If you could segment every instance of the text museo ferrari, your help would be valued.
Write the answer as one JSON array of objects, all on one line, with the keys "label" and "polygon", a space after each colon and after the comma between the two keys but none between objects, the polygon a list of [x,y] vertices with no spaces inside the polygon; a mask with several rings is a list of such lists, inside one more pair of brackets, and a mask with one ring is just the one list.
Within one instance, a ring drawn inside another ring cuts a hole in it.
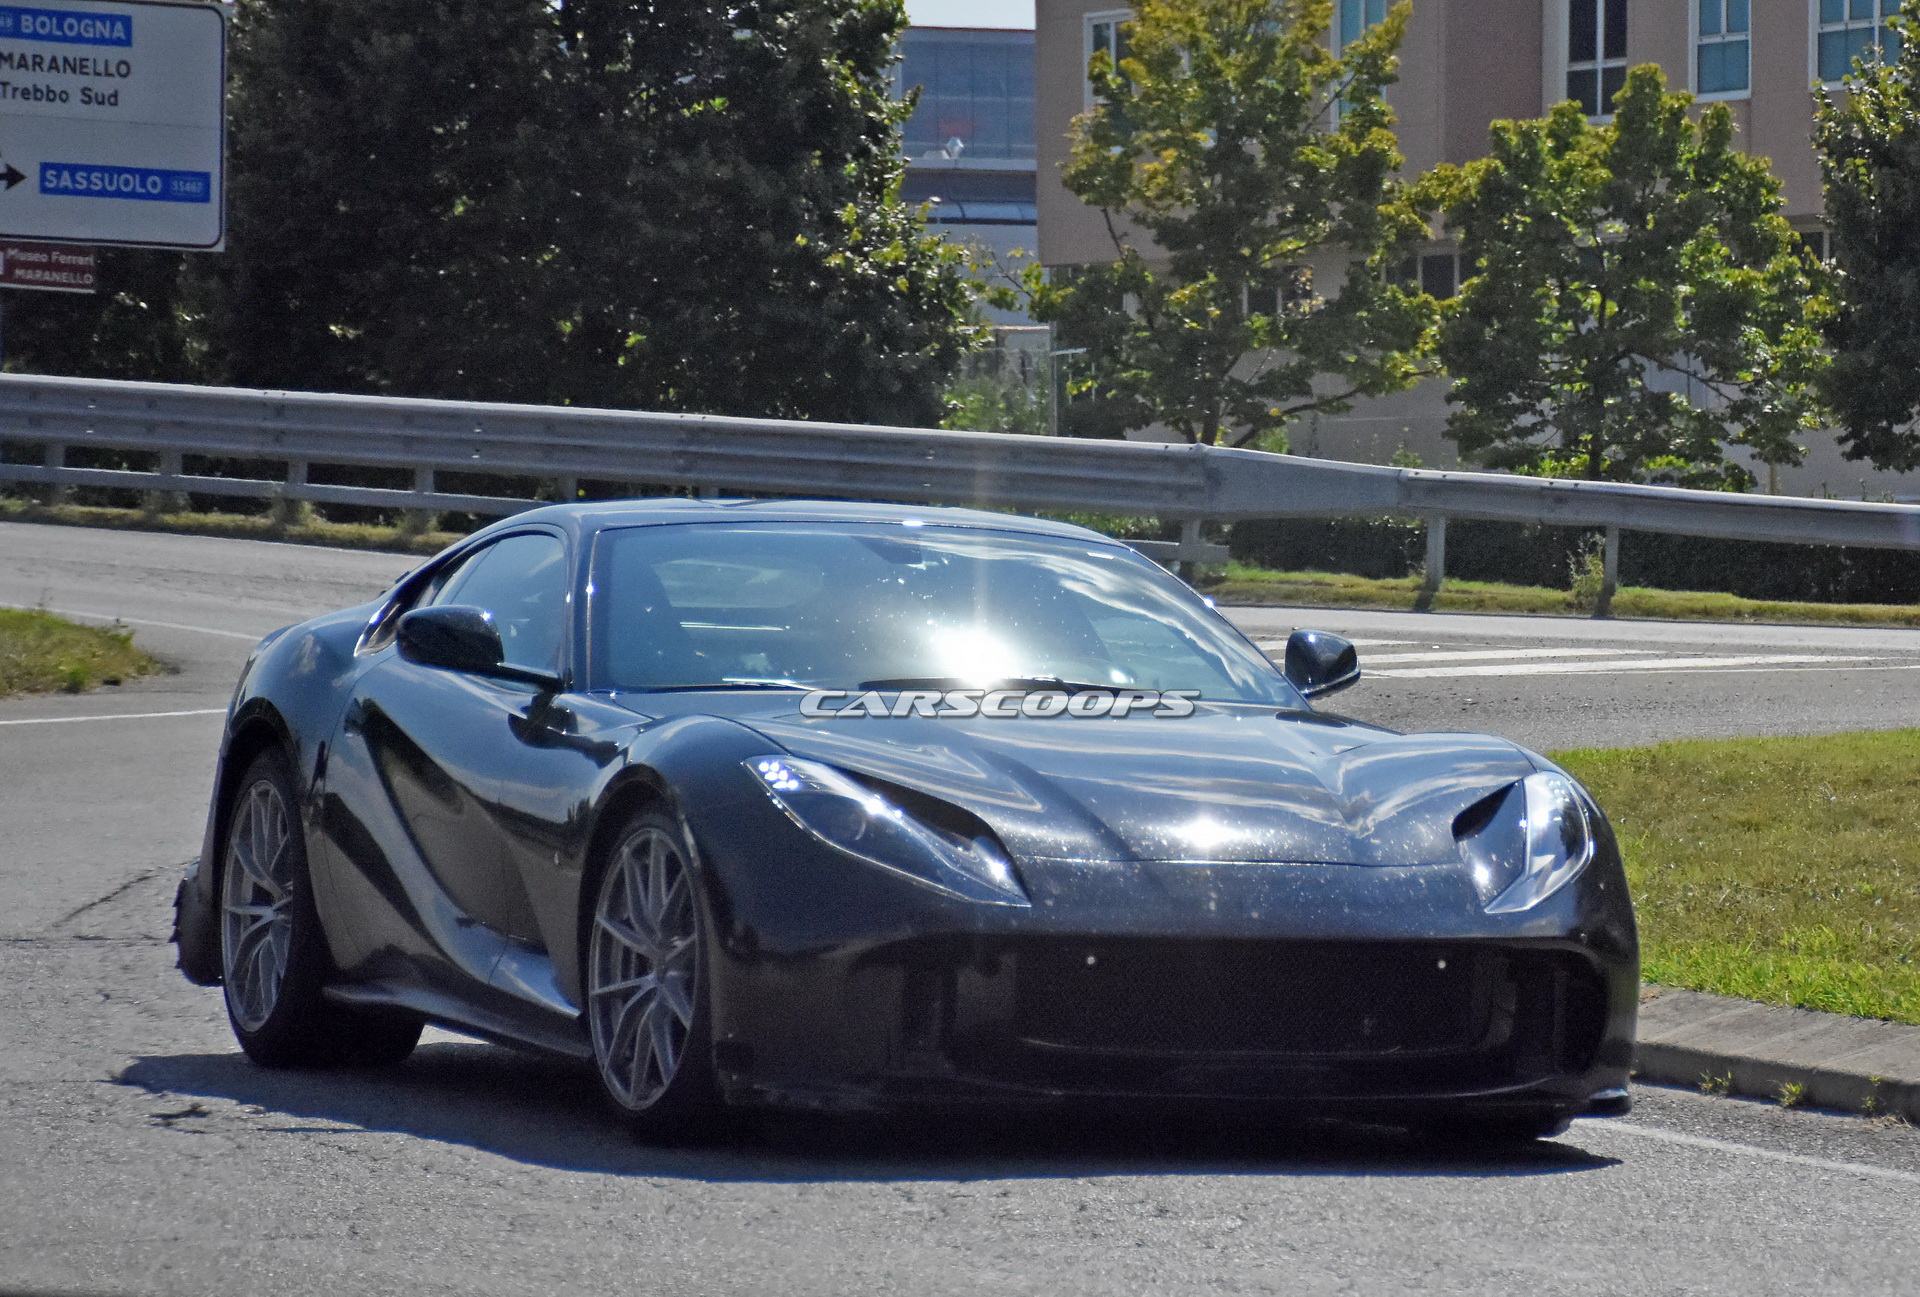
[{"label": "text museo ferrari", "polygon": [[997,719],[1066,717],[1082,719],[1147,715],[1159,718],[1180,718],[1192,715],[1199,690],[1083,689],[1039,688],[876,691],[810,690],[801,698],[800,713],[809,718],[828,717],[841,719],[922,717],[940,719],[992,718]]}]

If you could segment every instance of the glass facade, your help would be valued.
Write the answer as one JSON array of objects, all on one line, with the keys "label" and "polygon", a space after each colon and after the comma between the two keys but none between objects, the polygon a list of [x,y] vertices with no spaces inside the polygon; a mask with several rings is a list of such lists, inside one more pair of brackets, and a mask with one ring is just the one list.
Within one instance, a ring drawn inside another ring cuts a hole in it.
[{"label": "glass facade", "polygon": [[1610,116],[1613,97],[1625,83],[1627,45],[1627,0],[1569,0],[1569,13],[1566,97],[1581,104],[1588,117]]},{"label": "glass facade", "polygon": [[897,84],[904,90],[920,86],[920,99],[904,130],[905,153],[914,160],[934,155],[948,158],[1030,162],[1034,157],[1034,34],[1030,31],[967,30],[911,28],[904,35]]},{"label": "glass facade", "polygon": [[1854,59],[1897,58],[1899,49],[1899,34],[1886,25],[1886,19],[1898,13],[1898,0],[1818,0],[1817,75],[1822,82],[1836,82],[1850,73]]},{"label": "glass facade", "polygon": [[1701,94],[1735,94],[1750,89],[1750,0],[1698,0],[1698,19],[1696,57],[1696,91]]}]

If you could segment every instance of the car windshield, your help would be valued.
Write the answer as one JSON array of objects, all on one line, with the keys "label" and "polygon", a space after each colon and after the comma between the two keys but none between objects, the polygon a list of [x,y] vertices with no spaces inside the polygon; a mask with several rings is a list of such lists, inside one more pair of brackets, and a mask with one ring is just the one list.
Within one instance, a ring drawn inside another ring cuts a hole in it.
[{"label": "car windshield", "polygon": [[910,524],[730,523],[610,528],[596,543],[592,597],[594,674],[604,687],[632,691],[700,688],[895,688],[1040,680],[1099,687],[1197,691],[1202,699],[1302,706],[1302,700],[1268,660],[1179,581],[1124,547],[1008,532]]}]

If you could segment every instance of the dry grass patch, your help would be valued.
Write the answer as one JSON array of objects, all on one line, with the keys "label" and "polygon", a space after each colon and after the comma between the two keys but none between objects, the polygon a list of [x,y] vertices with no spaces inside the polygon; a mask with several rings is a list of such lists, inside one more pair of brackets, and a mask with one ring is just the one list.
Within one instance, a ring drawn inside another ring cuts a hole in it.
[{"label": "dry grass patch", "polygon": [[[1585,615],[1592,605],[1567,590],[1448,579],[1430,604],[1422,604],[1419,578],[1372,578],[1316,572],[1282,572],[1228,563],[1218,580],[1205,585],[1206,593],[1222,605],[1285,605],[1555,615]],[[1670,591],[1623,586],[1616,592],[1611,611],[1616,618],[1882,626],[1920,626],[1920,607],[1909,605],[1839,604],[1755,600],[1722,593]]]},{"label": "dry grass patch", "polygon": [[113,684],[161,670],[161,663],[133,645],[131,631],[121,627],[106,628],[80,625],[43,611],[0,609],[0,695],[54,691],[81,692],[103,684]]},{"label": "dry grass patch", "polygon": [[154,531],[431,555],[462,538],[463,533],[440,531],[414,532],[401,527],[331,522],[305,512],[294,522],[281,522],[265,515],[181,512],[155,515],[142,510],[66,504],[48,505],[17,499],[0,499],[0,520],[75,525],[120,530]]}]

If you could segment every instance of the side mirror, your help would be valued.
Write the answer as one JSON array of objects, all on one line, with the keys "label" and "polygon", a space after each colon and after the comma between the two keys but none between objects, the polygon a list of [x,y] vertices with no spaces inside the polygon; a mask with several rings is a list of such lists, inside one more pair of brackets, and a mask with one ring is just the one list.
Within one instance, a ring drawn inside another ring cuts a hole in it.
[{"label": "side mirror", "polygon": [[565,683],[556,675],[505,664],[503,640],[490,614],[481,608],[461,605],[442,605],[416,609],[404,615],[398,623],[396,639],[399,656],[421,665],[517,681],[556,691]]},{"label": "side mirror", "polygon": [[1361,677],[1356,648],[1344,638],[1329,633],[1303,629],[1294,631],[1288,639],[1285,651],[1283,673],[1299,692],[1309,698],[1336,692],[1357,682]]}]

